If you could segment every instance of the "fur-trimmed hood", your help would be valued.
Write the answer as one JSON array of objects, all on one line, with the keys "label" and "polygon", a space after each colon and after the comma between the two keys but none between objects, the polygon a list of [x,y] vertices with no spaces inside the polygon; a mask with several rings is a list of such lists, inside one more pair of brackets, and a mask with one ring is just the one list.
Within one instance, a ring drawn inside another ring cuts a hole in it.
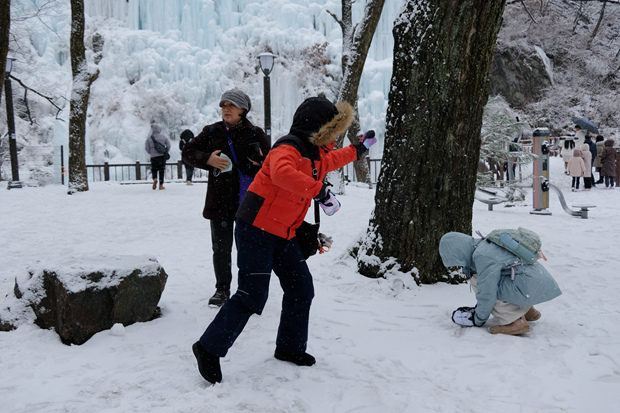
[{"label": "fur-trimmed hood", "polygon": [[328,144],[332,142],[349,128],[353,120],[353,109],[347,102],[340,102],[335,105],[325,98],[317,97],[313,97],[305,100],[297,109],[294,116],[293,123],[290,130],[290,134],[306,139],[314,145],[320,147]]}]

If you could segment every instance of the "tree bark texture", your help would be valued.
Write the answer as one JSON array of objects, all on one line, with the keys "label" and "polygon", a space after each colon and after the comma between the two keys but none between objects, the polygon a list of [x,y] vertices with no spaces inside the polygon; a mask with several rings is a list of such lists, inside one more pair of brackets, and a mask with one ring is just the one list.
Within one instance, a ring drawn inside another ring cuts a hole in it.
[{"label": "tree bark texture", "polygon": [[456,231],[471,234],[472,211],[480,146],[483,109],[488,97],[489,75],[495,42],[501,25],[505,1],[448,0],[406,0],[393,29],[395,44],[393,70],[388,106],[384,155],[375,197],[376,206],[370,221],[367,235],[358,252],[358,267],[361,273],[370,277],[379,277],[392,268],[411,274],[418,283],[431,283],[448,280],[438,252],[439,239],[447,232]]},{"label": "tree bark texture", "polygon": [[0,103],[1,101],[5,76],[6,60],[9,48],[10,17],[10,1],[0,1],[0,76]]},{"label": "tree bark texture", "polygon": [[69,133],[69,186],[68,193],[88,191],[88,183],[86,165],[86,149],[85,140],[88,103],[91,83],[98,77],[98,70],[91,74],[86,60],[84,38],[85,17],[83,0],[71,0],[71,11],[72,15],[70,41],[71,63],[73,80],[70,104]]}]

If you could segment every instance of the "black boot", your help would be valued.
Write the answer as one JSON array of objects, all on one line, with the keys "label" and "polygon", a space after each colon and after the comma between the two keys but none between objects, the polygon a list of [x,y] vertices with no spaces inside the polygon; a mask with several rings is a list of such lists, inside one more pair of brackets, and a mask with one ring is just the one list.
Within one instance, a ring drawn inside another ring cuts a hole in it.
[{"label": "black boot", "polygon": [[230,298],[230,291],[228,290],[222,289],[218,289],[215,293],[209,300],[208,304],[211,306],[215,306],[220,307]]},{"label": "black boot", "polygon": [[275,351],[274,357],[279,360],[291,362],[299,366],[313,366],[316,362],[315,358],[311,355],[307,353],[289,353],[282,350],[277,347]]},{"label": "black boot", "polygon": [[213,384],[222,381],[222,375],[220,366],[219,357],[216,356],[207,351],[199,342],[193,343],[192,349],[198,363],[199,372],[204,379]]}]

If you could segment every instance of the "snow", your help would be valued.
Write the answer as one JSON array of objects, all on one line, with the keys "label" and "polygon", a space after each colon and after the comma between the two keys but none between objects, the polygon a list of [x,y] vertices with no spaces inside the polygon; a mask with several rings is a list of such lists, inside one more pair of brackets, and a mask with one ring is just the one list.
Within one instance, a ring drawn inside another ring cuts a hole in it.
[{"label": "snow", "polygon": [[321,216],[322,231],[333,237],[335,246],[328,253],[308,259],[315,282],[316,295],[311,312],[308,351],[318,359],[314,367],[300,367],[273,359],[281,296],[278,280],[272,280],[270,297],[262,316],[253,316],[226,358],[222,359],[223,382],[211,387],[199,375],[191,347],[218,311],[206,304],[214,289],[208,220],[201,218],[206,184],[168,183],[166,191],[154,191],[147,185],[121,185],[117,183],[90,183],[90,191],[68,196],[65,187],[54,185],[0,191],[0,296],[11,295],[15,279],[33,265],[91,266],[103,257],[120,257],[118,267],[127,266],[126,256],[154,256],[170,276],[160,303],[163,315],[158,320],[102,331],[81,346],[65,346],[54,331],[40,329],[30,321],[14,331],[0,333],[0,390],[3,412],[317,412],[589,412],[616,411],[620,401],[620,314],[615,227],[620,227],[620,189],[570,192],[570,178],[563,174],[562,158],[550,158],[550,180],[562,190],[569,205],[593,204],[588,219],[574,218],[563,211],[555,194],[550,192],[550,216],[532,214],[531,189],[523,203],[509,209],[497,204],[492,212],[481,202],[474,203],[473,229],[486,233],[493,229],[521,226],[535,230],[542,238],[547,267],[564,291],[557,299],[537,306],[543,316],[524,337],[489,335],[487,328],[495,324],[492,317],[484,328],[460,328],[449,319],[455,307],[475,304],[469,285],[415,285],[410,276],[391,271],[385,279],[369,279],[357,274],[355,260],[346,253],[366,231],[374,202],[374,190],[351,184],[339,199],[343,207],[333,217]]}]

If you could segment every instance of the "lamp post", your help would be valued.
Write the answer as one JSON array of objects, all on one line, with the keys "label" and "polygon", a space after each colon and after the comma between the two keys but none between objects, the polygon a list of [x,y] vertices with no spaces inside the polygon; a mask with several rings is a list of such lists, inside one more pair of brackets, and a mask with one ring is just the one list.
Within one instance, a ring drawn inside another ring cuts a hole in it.
[{"label": "lamp post", "polygon": [[264,110],[265,116],[265,132],[271,139],[271,119],[270,86],[270,80],[269,75],[273,68],[275,56],[273,53],[265,52],[258,55],[260,67],[264,75],[264,98],[265,106]]},{"label": "lamp post", "polygon": [[7,57],[6,61],[5,84],[5,94],[9,140],[10,159],[11,161],[12,179],[8,184],[8,189],[15,188],[21,188],[22,184],[19,180],[19,173],[15,132],[15,127],[11,84],[10,75],[14,58]]}]

